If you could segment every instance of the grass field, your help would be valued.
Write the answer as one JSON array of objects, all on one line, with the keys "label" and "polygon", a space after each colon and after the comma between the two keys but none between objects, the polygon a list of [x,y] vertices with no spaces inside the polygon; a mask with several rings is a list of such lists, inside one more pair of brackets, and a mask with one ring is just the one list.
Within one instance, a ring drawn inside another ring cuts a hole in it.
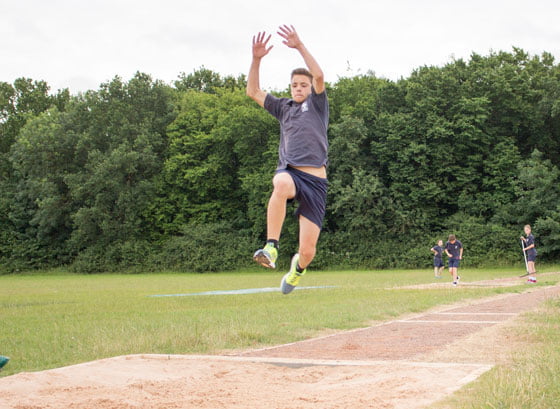
[{"label": "grass field", "polygon": [[[311,272],[301,284],[306,286],[325,285],[337,288],[298,291],[286,297],[278,293],[208,296],[152,298],[148,295],[268,287],[277,287],[282,273],[265,271],[197,275],[168,273],[139,275],[75,275],[60,273],[0,276],[0,353],[12,358],[1,375],[52,368],[117,355],[137,353],[214,353],[225,350],[262,346],[304,339],[325,331],[354,328],[407,313],[422,311],[436,305],[503,292],[519,291],[524,286],[499,289],[485,288],[476,289],[452,288],[427,290],[385,290],[389,287],[432,282],[432,271],[377,271]],[[511,276],[517,272],[511,269],[462,270],[465,281]],[[548,270],[558,270],[556,265]]]}]

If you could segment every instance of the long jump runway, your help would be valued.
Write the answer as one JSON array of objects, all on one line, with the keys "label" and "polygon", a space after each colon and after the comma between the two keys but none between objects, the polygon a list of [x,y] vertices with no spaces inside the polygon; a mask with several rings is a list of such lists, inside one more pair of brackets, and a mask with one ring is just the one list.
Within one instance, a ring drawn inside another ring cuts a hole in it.
[{"label": "long jump runway", "polygon": [[276,408],[280,409],[339,408],[424,408],[475,379],[493,366],[493,359],[487,359],[482,362],[456,362],[452,359],[435,361],[428,359],[432,354],[494,326],[503,325],[521,313],[535,308],[546,299],[560,296],[560,285],[550,287],[537,287],[525,293],[500,295],[452,308],[437,310],[364,328],[298,342],[225,356],[161,355],[134,355],[118,357],[34,373],[22,373],[0,379],[0,408],[21,409],[56,408],[88,409],[177,408]]}]

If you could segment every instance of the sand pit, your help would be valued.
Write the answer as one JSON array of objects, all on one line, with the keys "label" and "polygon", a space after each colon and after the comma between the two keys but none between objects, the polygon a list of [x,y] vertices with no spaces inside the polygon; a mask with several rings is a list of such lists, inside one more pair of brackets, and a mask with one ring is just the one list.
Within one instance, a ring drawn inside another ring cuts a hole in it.
[{"label": "sand pit", "polygon": [[[491,368],[497,359],[504,360],[503,332],[495,329],[508,325],[521,312],[535,308],[546,299],[560,296],[560,286],[548,287],[535,287],[523,294],[504,294],[489,298],[437,309],[373,326],[294,343],[256,350],[233,352],[228,356],[130,355],[33,373],[22,373],[0,379],[0,409],[69,408],[73,409],[192,408],[267,408],[290,409],[361,408],[412,409],[425,407],[453,392]],[[500,344],[501,357],[497,358],[488,345]],[[483,333],[486,343],[477,342]],[[462,345],[462,350],[450,350]]]},{"label": "sand pit", "polygon": [[[482,365],[381,362],[327,362],[308,360],[243,358],[207,356],[185,356],[138,355],[120,357],[31,374],[23,373],[2,380],[0,389],[4,398],[11,403],[5,408],[30,409],[40,408],[105,409],[154,408],[392,408],[419,408],[450,393],[489,369],[490,365]],[[449,384],[448,379],[458,380]]]}]

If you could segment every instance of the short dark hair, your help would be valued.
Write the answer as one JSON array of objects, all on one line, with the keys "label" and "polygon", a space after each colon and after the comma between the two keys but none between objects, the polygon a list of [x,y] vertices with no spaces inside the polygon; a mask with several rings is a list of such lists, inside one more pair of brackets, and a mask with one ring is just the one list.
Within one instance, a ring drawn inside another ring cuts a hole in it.
[{"label": "short dark hair", "polygon": [[291,77],[291,79],[296,75],[304,75],[308,77],[311,81],[313,80],[313,76],[309,70],[305,68],[297,68],[292,71],[290,79]]},{"label": "short dark hair", "polygon": [[448,238],[448,241],[452,241],[456,240],[456,236],[454,234],[450,234]]}]

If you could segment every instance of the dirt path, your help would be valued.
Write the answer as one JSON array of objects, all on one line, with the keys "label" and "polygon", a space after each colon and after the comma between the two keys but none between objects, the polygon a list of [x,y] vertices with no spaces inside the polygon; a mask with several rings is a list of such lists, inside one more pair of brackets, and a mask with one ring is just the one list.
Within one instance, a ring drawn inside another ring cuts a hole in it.
[{"label": "dirt path", "polygon": [[503,345],[498,352],[491,347],[518,314],[535,308],[547,298],[560,296],[560,285],[552,287],[536,287],[522,294],[509,294],[463,303],[459,306],[435,309],[425,313],[364,328],[290,344],[243,352],[228,356],[193,356],[137,355],[118,357],[35,373],[23,373],[0,379],[0,409],[65,408],[79,409],[184,408],[280,408],[284,409],[339,408],[423,408],[453,392],[491,368],[494,363],[504,358]]}]

